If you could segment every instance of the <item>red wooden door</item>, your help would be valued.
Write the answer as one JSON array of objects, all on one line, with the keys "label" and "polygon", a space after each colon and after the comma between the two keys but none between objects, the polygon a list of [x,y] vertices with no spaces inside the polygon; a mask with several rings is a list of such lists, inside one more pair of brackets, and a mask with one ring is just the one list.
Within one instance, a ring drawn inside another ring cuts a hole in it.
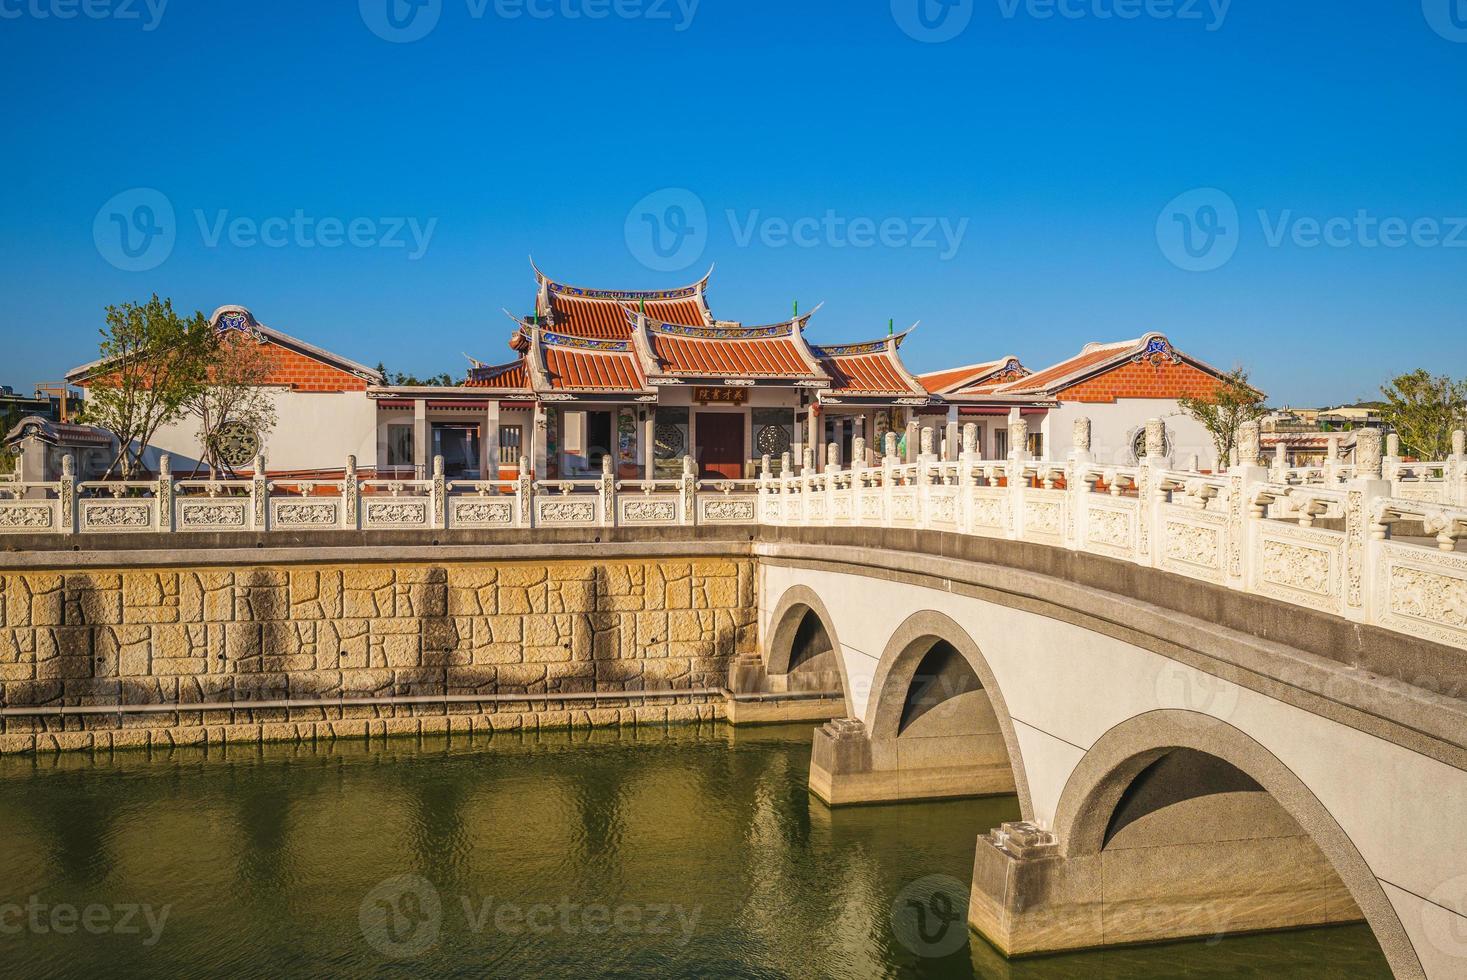
[{"label": "red wooden door", "polygon": [[744,469],[744,418],[742,414],[721,413],[698,413],[696,417],[696,432],[700,479],[742,479]]}]

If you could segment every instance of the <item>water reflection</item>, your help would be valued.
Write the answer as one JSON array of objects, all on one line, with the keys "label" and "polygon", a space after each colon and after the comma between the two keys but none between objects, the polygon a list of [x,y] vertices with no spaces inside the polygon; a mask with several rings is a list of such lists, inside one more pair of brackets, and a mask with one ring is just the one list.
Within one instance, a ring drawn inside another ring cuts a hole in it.
[{"label": "water reflection", "polygon": [[[1390,975],[1367,929],[1354,927],[1007,962],[965,931],[958,951],[940,958],[922,957],[892,931],[891,905],[905,887],[929,874],[969,880],[975,834],[1018,813],[1013,798],[828,810],[806,792],[810,728],[742,730],[708,727],[400,742],[0,760],[0,904],[169,909],[160,940],[118,930],[58,932],[47,924],[0,932],[0,955],[9,975],[350,975],[354,976],[611,975],[1010,977],[1031,980],[1065,977]],[[416,932],[424,903],[392,890],[373,903],[374,890],[403,876],[429,883],[437,908],[433,935]],[[432,942],[405,960],[414,937]]]}]

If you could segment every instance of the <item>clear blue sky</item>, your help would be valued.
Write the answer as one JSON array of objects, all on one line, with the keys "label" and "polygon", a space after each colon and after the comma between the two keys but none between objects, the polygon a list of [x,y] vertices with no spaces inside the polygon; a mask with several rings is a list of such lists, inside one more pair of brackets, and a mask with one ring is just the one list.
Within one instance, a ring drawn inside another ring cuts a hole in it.
[{"label": "clear blue sky", "polygon": [[[1241,361],[1277,403],[1321,403],[1372,395],[1390,373],[1421,366],[1467,376],[1467,227],[1427,230],[1396,249],[1355,217],[1440,222],[1467,219],[1467,0],[968,0],[917,19],[916,0],[87,0],[96,10],[134,16],[57,18],[82,0],[0,0],[0,381],[25,389],[93,356],[104,305],[159,292],[187,310],[250,306],[264,322],[365,362],[418,373],[462,372],[461,350],[488,361],[508,360],[506,308],[527,311],[534,287],[526,255],[550,274],[584,286],[671,287],[717,265],[711,297],[716,314],[747,323],[824,303],[812,340],[856,340],[924,321],[904,350],[918,371],[1015,353],[1036,369],[1084,344],[1164,329],[1181,348],[1225,367]],[[158,190],[175,215],[167,258],[144,271],[128,271],[121,232],[159,228]],[[674,256],[652,253],[635,204],[668,188],[686,188],[708,217],[665,209],[686,195],[655,195]],[[311,230],[285,233],[279,248],[219,222],[290,220],[298,211]],[[314,228],[320,219],[357,220],[359,244],[327,248]],[[421,256],[409,229],[394,236],[405,248],[367,245],[392,231],[395,217],[433,229]],[[1349,220],[1333,233],[1342,246],[1310,247],[1303,218]],[[937,230],[924,248],[900,240],[937,218],[964,232],[953,250]],[[846,222],[888,223],[890,235],[856,247]],[[781,239],[772,218],[804,225],[804,245]],[[387,6],[419,40],[393,44]]]}]

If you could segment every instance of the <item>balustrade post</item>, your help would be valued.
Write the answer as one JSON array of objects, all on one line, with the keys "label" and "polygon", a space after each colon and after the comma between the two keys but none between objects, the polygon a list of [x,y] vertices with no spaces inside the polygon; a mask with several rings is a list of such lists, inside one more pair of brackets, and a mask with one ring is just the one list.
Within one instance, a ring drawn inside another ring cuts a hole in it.
[{"label": "balustrade post", "polygon": [[64,534],[76,534],[77,526],[76,481],[74,455],[67,452],[62,458],[62,471],[57,487],[59,516],[58,521],[58,530]]},{"label": "balustrade post", "polygon": [[806,446],[803,451],[802,456],[802,460],[801,475],[807,477],[815,472],[815,449],[811,446]]},{"label": "balustrade post", "polygon": [[1092,462],[1092,423],[1090,417],[1079,417],[1074,420],[1072,427],[1072,445],[1066,465],[1066,492],[1070,518],[1068,522],[1066,543],[1072,550],[1083,550],[1088,537],[1088,495],[1089,487],[1083,480],[1083,468]]},{"label": "balustrade post", "polygon": [[824,489],[823,494],[825,498],[824,523],[833,523],[835,508],[835,498],[837,485],[841,471],[840,449],[838,443],[830,442],[827,446]]},{"label": "balustrade post", "polygon": [[1139,462],[1137,477],[1137,493],[1139,505],[1137,547],[1139,563],[1151,565],[1156,563],[1156,554],[1162,550],[1161,537],[1163,531],[1160,506],[1164,498],[1161,478],[1166,468],[1164,425],[1161,419],[1148,419],[1145,424],[1145,455]]},{"label": "balustrade post", "polygon": [[958,459],[960,450],[959,435],[959,423],[955,420],[950,420],[946,423],[943,450],[943,459],[950,462]]},{"label": "balustrade post", "polygon": [[530,471],[530,463],[528,455],[522,453],[519,462],[519,468],[516,486],[518,526],[525,528],[531,527],[533,523],[533,508],[534,484]]},{"label": "balustrade post", "polygon": [[1449,485],[1447,501],[1459,506],[1467,506],[1467,432],[1459,429],[1452,433],[1452,451],[1444,475]]},{"label": "balustrade post", "polygon": [[266,472],[266,462],[263,453],[255,456],[250,492],[251,496],[254,529],[259,532],[269,531],[268,512],[269,487]]},{"label": "balustrade post", "polygon": [[962,447],[958,457],[959,467],[957,517],[959,530],[965,532],[971,527],[975,481],[972,470],[981,460],[981,450],[979,445],[977,424],[969,422],[962,427]]},{"label": "balustrade post", "polygon": [[692,455],[684,455],[683,460],[683,469],[680,484],[680,499],[682,519],[684,524],[691,525],[696,523],[696,506],[697,472]]},{"label": "balustrade post", "polygon": [[1340,483],[1340,441],[1338,435],[1331,434],[1327,440],[1327,446],[1324,464],[1324,476],[1326,484],[1333,485]]},{"label": "balustrade post", "polygon": [[605,526],[615,526],[617,520],[615,478],[613,470],[611,453],[603,454],[600,481],[598,488],[601,512],[601,523]]},{"label": "balustrade post", "polygon": [[159,456],[159,470],[157,480],[156,498],[158,530],[162,532],[171,532],[175,530],[174,505],[175,490],[171,468],[171,454],[164,453]]},{"label": "balustrade post", "polygon": [[903,455],[903,462],[909,464],[917,461],[920,424],[914,420],[907,423],[906,431],[905,451]]},{"label": "balustrade post", "polygon": [[444,529],[447,525],[447,484],[444,467],[444,460],[441,454],[435,454],[432,461],[432,470],[430,491],[432,503],[431,526],[437,529]]},{"label": "balustrade post", "polygon": [[1373,623],[1381,613],[1376,604],[1386,602],[1386,595],[1376,595],[1370,584],[1376,581],[1375,569],[1382,556],[1384,533],[1377,540],[1371,518],[1375,499],[1392,495],[1393,484],[1384,471],[1381,449],[1381,432],[1377,428],[1357,431],[1354,478],[1346,483],[1344,612],[1349,619]]},{"label": "balustrade post", "polygon": [[899,457],[897,453],[898,443],[895,433],[889,432],[886,436],[886,450],[881,461],[882,474],[881,483],[882,505],[881,511],[883,524],[889,524],[891,520],[893,500],[894,467],[898,464]]},{"label": "balustrade post", "polygon": [[346,460],[341,488],[342,498],[342,527],[355,530],[359,528],[359,518],[361,491],[358,476],[357,457],[349,454]]},{"label": "balustrade post", "polygon": [[1251,501],[1252,487],[1268,481],[1268,471],[1262,467],[1260,458],[1261,424],[1255,420],[1241,424],[1237,443],[1232,450],[1235,458],[1228,471],[1228,547],[1226,584],[1231,588],[1242,590],[1247,587],[1251,569],[1258,560],[1260,519],[1254,512]]},{"label": "balustrade post", "polygon": [[1009,499],[1007,537],[1015,539],[1022,538],[1024,530],[1025,493],[1027,489],[1027,480],[1024,474],[1025,464],[1028,458],[1028,425],[1015,408],[1011,414],[1008,424],[1009,449],[1006,464],[1006,481]]},{"label": "balustrade post", "polygon": [[1279,483],[1286,483],[1288,475],[1288,463],[1285,444],[1281,441],[1276,443],[1270,469],[1270,479]]},{"label": "balustrade post", "polygon": [[863,472],[867,467],[866,459],[867,447],[865,436],[855,436],[852,441],[852,457],[849,469],[849,492],[851,509],[850,514],[851,523],[856,524],[861,523],[862,507],[862,500],[865,490],[863,486]]}]

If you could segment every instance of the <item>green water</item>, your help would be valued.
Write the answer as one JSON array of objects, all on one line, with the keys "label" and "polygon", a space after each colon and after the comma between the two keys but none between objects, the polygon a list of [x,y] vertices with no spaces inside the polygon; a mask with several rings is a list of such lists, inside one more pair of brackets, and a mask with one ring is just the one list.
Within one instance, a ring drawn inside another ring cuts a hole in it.
[{"label": "green water", "polygon": [[[931,882],[969,880],[975,834],[1018,814],[1013,798],[828,810],[807,794],[809,727],[736,732],[720,726],[586,735],[501,736],[485,742],[396,742],[374,745],[0,760],[0,971],[7,977],[328,976],[361,977],[595,976],[866,977],[1387,977],[1388,969],[1368,929],[1360,926],[1006,962],[959,924],[948,929],[936,898]],[[919,932],[904,909],[915,894],[938,917]]]}]

